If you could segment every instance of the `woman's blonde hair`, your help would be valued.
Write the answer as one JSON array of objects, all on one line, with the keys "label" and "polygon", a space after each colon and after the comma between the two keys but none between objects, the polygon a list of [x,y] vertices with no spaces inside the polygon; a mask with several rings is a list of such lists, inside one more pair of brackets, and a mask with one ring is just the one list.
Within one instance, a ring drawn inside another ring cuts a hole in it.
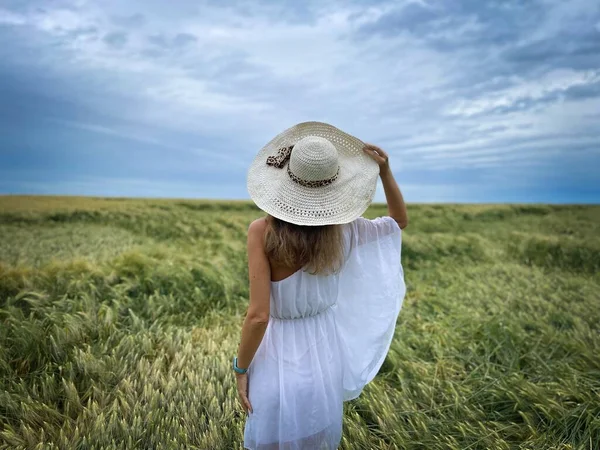
[{"label": "woman's blonde hair", "polygon": [[342,226],[338,225],[306,226],[293,224],[267,215],[267,228],[265,236],[265,251],[269,258],[275,265],[287,267],[301,267],[313,274],[331,274],[340,271],[344,259]]}]

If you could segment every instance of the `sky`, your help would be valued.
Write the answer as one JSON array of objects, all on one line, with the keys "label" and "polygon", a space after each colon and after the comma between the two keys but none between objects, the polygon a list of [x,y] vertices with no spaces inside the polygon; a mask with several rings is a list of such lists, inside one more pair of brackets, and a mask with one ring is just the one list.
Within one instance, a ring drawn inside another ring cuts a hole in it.
[{"label": "sky", "polygon": [[[591,0],[501,0],[299,1],[105,0],[0,0],[0,193],[235,199],[247,199],[246,171],[258,151],[279,132],[301,121],[325,121],[367,142],[383,147],[389,154],[391,167],[407,202],[544,203],[600,203],[600,1]],[[385,200],[380,184],[374,201]]]}]

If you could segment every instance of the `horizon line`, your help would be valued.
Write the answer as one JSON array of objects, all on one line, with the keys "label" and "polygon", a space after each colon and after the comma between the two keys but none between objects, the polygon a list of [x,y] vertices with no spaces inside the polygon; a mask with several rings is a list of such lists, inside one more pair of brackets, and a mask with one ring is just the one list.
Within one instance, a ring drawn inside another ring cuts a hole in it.
[{"label": "horizon line", "polygon": [[[174,201],[198,201],[216,203],[234,202],[245,203],[254,203],[251,199],[204,198],[198,197],[155,197],[133,196],[93,195],[59,194],[38,194],[16,193],[0,193],[0,198],[5,197],[25,197],[70,198],[124,200],[151,200]],[[587,206],[600,206],[600,202],[572,202],[568,203],[560,202],[541,202],[537,201],[507,202],[485,202],[469,201],[459,202],[429,201],[414,202],[404,201],[408,205],[478,205],[482,206],[505,205],[537,205],[560,206],[570,206],[574,205]],[[386,205],[386,202],[374,201],[369,205]]]}]

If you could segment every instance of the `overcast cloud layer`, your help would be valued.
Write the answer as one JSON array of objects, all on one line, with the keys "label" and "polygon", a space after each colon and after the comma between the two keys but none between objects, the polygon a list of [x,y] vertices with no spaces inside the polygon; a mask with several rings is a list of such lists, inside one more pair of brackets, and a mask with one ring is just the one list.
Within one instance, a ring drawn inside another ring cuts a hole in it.
[{"label": "overcast cloud layer", "polygon": [[[285,128],[304,120],[326,121],[390,152],[392,167],[409,202],[600,202],[600,2],[593,0],[482,1],[478,0],[290,2],[247,1],[221,2],[145,0],[61,1],[0,0],[0,193],[20,193],[223,198],[248,198],[245,184],[246,170],[259,148]],[[375,200],[384,199],[380,189]]]}]

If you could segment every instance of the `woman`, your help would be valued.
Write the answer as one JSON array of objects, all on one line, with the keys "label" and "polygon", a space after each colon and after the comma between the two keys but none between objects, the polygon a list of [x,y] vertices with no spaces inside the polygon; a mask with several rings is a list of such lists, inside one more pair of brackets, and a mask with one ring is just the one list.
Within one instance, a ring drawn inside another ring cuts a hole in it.
[{"label": "woman", "polygon": [[[389,166],[388,155],[376,146],[368,145],[328,124],[307,121],[284,131],[270,141],[258,154],[248,171],[248,187],[251,198],[267,215],[248,226],[248,244],[250,299],[237,356],[233,360],[240,400],[247,415],[244,434],[244,448],[254,450],[336,449],[341,441],[343,402],[356,398],[377,373],[389,349],[406,290],[400,260],[402,231],[407,225],[406,206]],[[373,199],[378,175],[383,184],[390,215],[371,220],[361,217]]]}]

